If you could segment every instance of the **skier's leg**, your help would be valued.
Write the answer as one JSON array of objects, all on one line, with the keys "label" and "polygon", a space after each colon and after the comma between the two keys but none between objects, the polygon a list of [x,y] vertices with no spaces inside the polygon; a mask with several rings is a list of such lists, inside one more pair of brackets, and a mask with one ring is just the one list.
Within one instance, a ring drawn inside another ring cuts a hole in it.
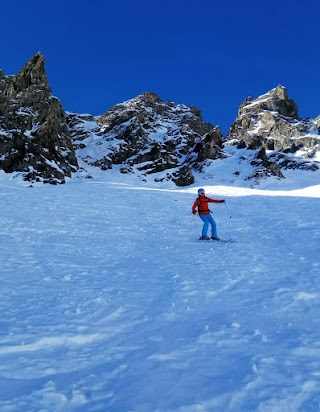
[{"label": "skier's leg", "polygon": [[210,215],[205,215],[201,214],[199,215],[201,219],[204,223],[202,230],[202,236],[207,236],[208,229],[209,225],[208,216]]},{"label": "skier's leg", "polygon": [[212,237],[217,237],[217,230],[216,223],[212,216],[213,215],[208,215],[208,223],[210,223],[212,231]]}]

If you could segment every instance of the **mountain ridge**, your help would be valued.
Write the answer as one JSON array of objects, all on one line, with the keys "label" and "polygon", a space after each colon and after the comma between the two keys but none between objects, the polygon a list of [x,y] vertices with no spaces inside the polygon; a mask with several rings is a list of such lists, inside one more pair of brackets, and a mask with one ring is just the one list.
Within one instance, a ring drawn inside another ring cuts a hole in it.
[{"label": "mountain ridge", "polygon": [[271,176],[284,179],[286,169],[319,170],[319,154],[320,116],[314,119],[301,119],[298,115],[298,106],[288,95],[286,88],[280,85],[257,98],[247,97],[239,107],[238,114],[224,138],[219,127],[204,121],[200,110],[193,106],[162,101],[158,94],[147,92],[114,106],[98,116],[65,112],[59,99],[53,96],[46,75],[44,58],[39,51],[15,76],[6,76],[0,70],[0,168],[9,173],[17,173],[30,182],[40,181],[46,183],[64,183],[88,165],[107,171],[117,166],[121,174],[136,174],[143,181],[153,180],[157,182],[172,181],[179,186],[188,186],[195,182],[195,174],[205,174],[217,160],[228,158],[228,151],[232,150],[240,168],[229,177],[230,182],[242,174],[244,157],[253,170],[244,178],[258,184],[261,178]]}]

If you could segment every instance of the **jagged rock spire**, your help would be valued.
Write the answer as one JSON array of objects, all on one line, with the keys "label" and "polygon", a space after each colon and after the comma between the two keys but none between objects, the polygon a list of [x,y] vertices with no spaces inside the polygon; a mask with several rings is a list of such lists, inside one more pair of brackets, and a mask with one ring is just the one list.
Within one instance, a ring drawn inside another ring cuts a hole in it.
[{"label": "jagged rock spire", "polygon": [[69,131],[66,124],[66,116],[60,101],[52,96],[45,69],[44,57],[39,51],[24,66],[16,76],[4,77],[1,83],[0,97],[0,168],[7,172],[20,172],[28,180],[33,181],[38,180],[53,183],[61,183],[65,181],[65,177],[70,177],[72,172],[76,171],[78,166],[71,140]]},{"label": "jagged rock spire", "polygon": [[50,89],[45,69],[45,61],[43,55],[39,51],[25,64],[16,77],[15,83],[16,89],[23,90],[33,85],[45,87]]}]

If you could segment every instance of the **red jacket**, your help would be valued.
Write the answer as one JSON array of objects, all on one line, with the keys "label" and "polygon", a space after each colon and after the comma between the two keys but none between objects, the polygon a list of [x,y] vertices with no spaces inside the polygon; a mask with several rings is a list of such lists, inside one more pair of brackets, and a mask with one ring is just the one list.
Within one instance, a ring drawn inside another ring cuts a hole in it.
[{"label": "red jacket", "polygon": [[195,213],[196,213],[198,207],[198,213],[201,214],[205,214],[205,215],[210,213],[209,206],[208,208],[208,203],[223,203],[223,200],[218,200],[212,199],[208,197],[204,196],[199,196],[194,203],[192,208],[192,212]]}]

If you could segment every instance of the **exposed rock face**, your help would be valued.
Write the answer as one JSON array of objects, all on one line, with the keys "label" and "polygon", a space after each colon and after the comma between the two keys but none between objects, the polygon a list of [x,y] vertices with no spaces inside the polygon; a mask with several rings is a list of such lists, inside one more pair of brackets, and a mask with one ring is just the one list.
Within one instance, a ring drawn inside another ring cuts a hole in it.
[{"label": "exposed rock face", "polygon": [[242,103],[239,109],[238,116],[239,117],[249,113],[256,112],[266,111],[271,112],[276,112],[280,115],[285,117],[289,117],[298,118],[298,108],[293,100],[289,99],[286,88],[280,85],[279,84],[276,88],[261,96],[256,99],[249,97]]},{"label": "exposed rock face", "polygon": [[197,144],[194,150],[198,154],[197,158],[197,162],[202,162],[207,159],[216,159],[222,156],[222,135],[219,127],[214,127],[210,132],[206,133],[203,137]]},{"label": "exposed rock face", "polygon": [[115,165],[120,165],[121,173],[138,173],[142,176],[164,172],[163,176],[154,178],[159,181],[171,179],[178,185],[187,185],[194,182],[191,168],[197,169],[205,159],[213,159],[221,157],[222,136],[219,128],[203,121],[200,111],[196,108],[170,102],[164,103],[156,94],[148,92],[121,104],[116,105],[101,116],[95,118],[85,115],[68,114],[68,123],[78,156],[87,163],[105,169],[111,168]]},{"label": "exposed rock face", "polygon": [[283,178],[284,177],[277,163],[275,162],[270,161],[267,156],[264,148],[263,148],[259,150],[254,159],[251,163],[252,166],[255,166],[256,170],[252,175],[251,178],[258,178],[270,176],[275,176],[279,178]]},{"label": "exposed rock face", "polygon": [[232,125],[226,138],[225,144],[230,145],[237,145],[238,148],[245,148],[260,151],[260,161],[264,158],[263,165],[267,168],[264,170],[268,173],[273,171],[275,175],[280,177],[280,174],[276,167],[267,166],[268,159],[265,150],[277,152],[281,152],[283,154],[278,156],[273,153],[272,158],[274,162],[281,158],[279,165],[281,168],[292,167],[294,162],[291,155],[290,161],[284,161],[285,154],[294,154],[298,152],[300,156],[311,159],[303,162],[299,161],[295,163],[295,167],[301,167],[306,168],[309,162],[310,170],[318,167],[312,162],[312,159],[320,149],[319,140],[319,121],[310,119],[300,119],[298,116],[298,110],[297,106],[293,100],[289,99],[287,91],[284,87],[280,86],[261,96],[256,99],[248,98],[243,102],[239,109],[238,115],[235,121]]},{"label": "exposed rock face", "polygon": [[38,52],[22,69],[16,76],[5,77],[1,70],[0,75],[0,168],[7,172],[21,172],[26,180],[54,183],[64,183],[66,178],[78,169],[78,164],[75,155],[66,121],[65,113],[59,100],[52,96],[45,70],[43,56]]},{"label": "exposed rock face", "polygon": [[187,186],[193,184],[195,181],[194,177],[192,173],[192,169],[188,166],[186,165],[182,167],[181,167],[177,173],[173,173],[173,180],[177,186]]},{"label": "exposed rock face", "polygon": [[314,124],[311,129],[312,130],[316,130],[320,136],[320,116],[316,117],[314,120]]}]

